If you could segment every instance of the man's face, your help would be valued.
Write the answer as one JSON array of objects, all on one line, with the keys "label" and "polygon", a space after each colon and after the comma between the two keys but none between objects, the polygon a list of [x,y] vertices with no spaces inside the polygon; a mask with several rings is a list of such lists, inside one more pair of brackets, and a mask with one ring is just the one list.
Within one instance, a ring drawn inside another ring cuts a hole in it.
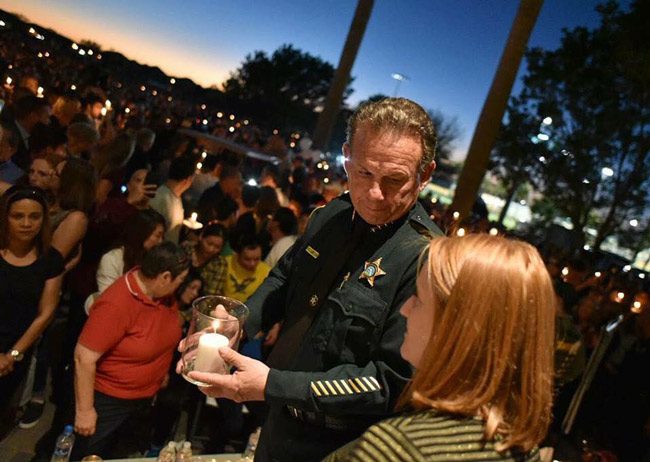
[{"label": "man's face", "polygon": [[422,173],[419,169],[423,151],[419,137],[387,131],[379,132],[363,125],[356,129],[352,145],[344,144],[343,151],[346,158],[345,167],[348,177],[350,196],[355,209],[368,224],[375,225],[389,223],[403,216],[414,204],[420,191],[424,187],[435,167],[434,161],[426,167]]},{"label": "man's face", "polygon": [[261,249],[259,246],[254,248],[247,248],[243,249],[238,255],[238,261],[241,267],[250,272],[254,272],[257,266],[261,260]]}]

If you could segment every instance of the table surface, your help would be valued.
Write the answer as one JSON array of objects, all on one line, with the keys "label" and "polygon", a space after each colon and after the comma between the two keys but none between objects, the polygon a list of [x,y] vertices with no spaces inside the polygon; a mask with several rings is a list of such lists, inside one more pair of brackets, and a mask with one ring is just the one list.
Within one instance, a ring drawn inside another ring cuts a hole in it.
[{"label": "table surface", "polygon": [[[193,462],[239,462],[243,460],[240,454],[220,454],[218,455],[197,455],[193,456]],[[107,460],[104,462],[147,462],[156,461],[156,457],[152,458],[146,458],[124,459],[113,459]]]}]

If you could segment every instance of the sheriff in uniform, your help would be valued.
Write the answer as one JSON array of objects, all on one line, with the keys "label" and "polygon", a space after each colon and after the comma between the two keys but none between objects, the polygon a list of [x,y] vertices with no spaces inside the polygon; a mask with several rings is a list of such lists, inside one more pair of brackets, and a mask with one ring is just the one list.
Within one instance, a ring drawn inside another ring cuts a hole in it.
[{"label": "sheriff in uniform", "polygon": [[392,414],[395,402],[411,375],[411,367],[399,356],[406,322],[399,312],[400,306],[413,294],[419,257],[430,236],[440,233],[416,199],[433,172],[436,137],[432,121],[418,104],[402,98],[388,98],[361,106],[348,123],[348,138],[343,147],[350,191],[314,213],[305,233],[283,257],[247,304],[251,313],[246,325],[247,335],[254,336],[260,328],[262,317],[283,321],[282,330],[266,365],[227,349],[221,351],[223,357],[238,369],[231,377],[192,372],[194,377],[212,385],[203,389],[207,395],[242,401],[265,400],[269,407],[269,414],[263,428],[255,459],[262,461],[297,461],[320,460],[330,452],[356,438],[370,425]]}]

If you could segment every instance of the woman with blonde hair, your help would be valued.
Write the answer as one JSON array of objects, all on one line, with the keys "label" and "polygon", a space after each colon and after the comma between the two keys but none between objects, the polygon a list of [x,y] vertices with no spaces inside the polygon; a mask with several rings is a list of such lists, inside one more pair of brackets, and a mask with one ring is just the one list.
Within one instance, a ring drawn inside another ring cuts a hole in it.
[{"label": "woman with blonde hair", "polygon": [[333,453],[328,460],[467,461],[484,460],[539,461],[537,446],[544,437],[551,419],[555,299],[552,283],[541,258],[534,247],[522,242],[483,234],[464,237],[446,237],[434,239],[429,246],[428,257],[418,276],[416,293],[402,306],[401,313],[406,317],[407,329],[400,354],[416,368],[414,377],[399,399],[398,408],[406,413],[371,426],[359,439]]}]

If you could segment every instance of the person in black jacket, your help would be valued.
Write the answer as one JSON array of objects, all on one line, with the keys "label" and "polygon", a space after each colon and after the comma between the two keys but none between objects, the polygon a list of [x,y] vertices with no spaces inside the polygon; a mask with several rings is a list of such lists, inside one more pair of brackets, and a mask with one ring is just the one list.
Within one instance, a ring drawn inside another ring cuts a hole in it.
[{"label": "person in black jacket", "polygon": [[418,104],[403,98],[388,98],[362,106],[348,122],[348,136],[343,148],[350,192],[314,212],[305,233],[281,259],[263,284],[247,302],[250,312],[245,328],[250,339],[259,334],[262,317],[282,322],[282,328],[266,365],[227,349],[221,350],[222,357],[237,368],[237,374],[229,376],[194,372],[194,378],[212,385],[201,390],[208,395],[242,401],[266,401],[269,411],[256,452],[256,460],[320,460],[331,451],[357,437],[371,424],[391,414],[397,398],[410,377],[412,369],[399,353],[406,325],[398,309],[414,292],[418,258],[427,241],[424,237],[440,233],[416,199],[435,168],[434,156],[436,136],[432,120]]}]

